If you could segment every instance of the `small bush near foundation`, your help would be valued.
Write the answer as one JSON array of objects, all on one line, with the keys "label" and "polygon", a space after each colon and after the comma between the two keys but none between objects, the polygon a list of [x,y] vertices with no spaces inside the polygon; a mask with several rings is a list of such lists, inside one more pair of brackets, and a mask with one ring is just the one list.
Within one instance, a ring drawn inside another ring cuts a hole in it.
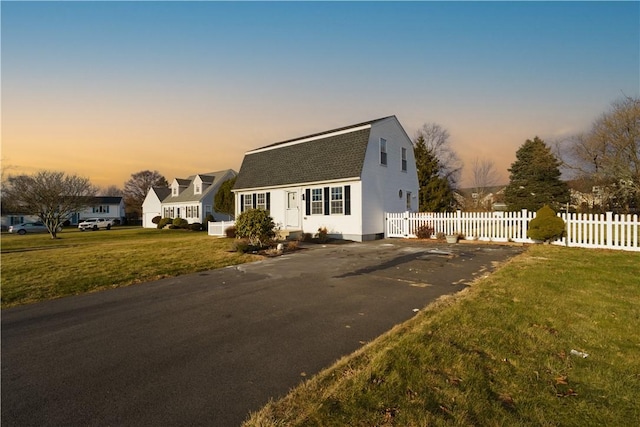
[{"label": "small bush near foundation", "polygon": [[196,222],[191,224],[190,223],[189,228],[193,231],[202,231],[203,228],[201,223]]},{"label": "small bush near foundation", "polygon": [[182,218],[175,218],[172,223],[172,225],[176,228],[188,228],[189,226],[189,224],[187,220]]},{"label": "small bush near foundation", "polygon": [[267,211],[262,209],[251,209],[240,214],[236,220],[236,233],[238,237],[244,238],[248,238],[251,244],[260,247],[267,243],[271,239],[276,235],[274,220],[269,215]]},{"label": "small bush near foundation", "polygon": [[300,240],[303,242],[311,242],[313,239],[313,237],[311,233],[303,233],[301,236]]},{"label": "small bush near foundation", "polygon": [[174,219],[170,218],[163,218],[158,222],[157,227],[158,229],[162,229],[167,225],[172,223]]},{"label": "small bush near foundation", "polygon": [[152,223],[157,225],[157,223],[158,225],[161,219],[162,219],[161,216],[156,216],[152,219]]},{"label": "small bush near foundation", "polygon": [[427,224],[423,224],[416,229],[415,233],[418,239],[430,239],[431,237],[434,233],[434,229],[431,225]]},{"label": "small bush near foundation", "polygon": [[319,243],[326,243],[328,240],[328,229],[327,231],[326,227],[322,227],[320,228],[319,228],[317,233],[316,236],[318,240]]},{"label": "small bush near foundation", "polygon": [[246,253],[250,252],[257,251],[259,248],[251,244],[250,240],[245,238],[245,239],[235,239],[231,246],[232,251],[239,253]]},{"label": "small bush near foundation", "polygon": [[530,221],[527,235],[530,239],[546,242],[558,239],[564,235],[565,229],[565,223],[563,219],[557,216],[555,210],[546,205],[536,212],[536,217]]},{"label": "small bush near foundation", "polygon": [[236,227],[234,226],[232,226],[225,229],[225,234],[227,238],[235,238],[237,233],[236,231]]},{"label": "small bush near foundation", "polygon": [[205,218],[204,220],[204,224],[208,224],[208,222],[215,222],[215,219],[212,214],[208,214]]}]

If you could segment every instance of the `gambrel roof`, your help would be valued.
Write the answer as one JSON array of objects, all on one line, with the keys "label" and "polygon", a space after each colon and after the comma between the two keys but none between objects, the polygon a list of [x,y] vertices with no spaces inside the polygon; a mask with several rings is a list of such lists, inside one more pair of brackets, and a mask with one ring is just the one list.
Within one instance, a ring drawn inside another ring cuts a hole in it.
[{"label": "gambrel roof", "polygon": [[242,165],[235,184],[234,189],[256,188],[316,182],[360,177],[363,166],[372,124],[396,116],[391,116],[374,120],[268,145],[245,153]]}]

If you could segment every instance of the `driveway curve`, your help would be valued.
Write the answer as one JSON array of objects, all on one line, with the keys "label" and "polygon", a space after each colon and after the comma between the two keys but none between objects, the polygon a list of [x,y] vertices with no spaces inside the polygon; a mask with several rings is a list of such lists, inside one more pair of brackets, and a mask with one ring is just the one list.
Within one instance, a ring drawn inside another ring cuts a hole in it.
[{"label": "driveway curve", "polygon": [[2,314],[1,421],[3,426],[55,425],[78,426],[131,425],[181,425],[236,426],[272,398],[279,398],[300,382],[410,317],[439,296],[460,291],[473,279],[489,272],[499,263],[524,250],[518,246],[423,243],[419,241],[385,240],[376,242],[310,246],[295,253],[248,264],[3,310]]}]

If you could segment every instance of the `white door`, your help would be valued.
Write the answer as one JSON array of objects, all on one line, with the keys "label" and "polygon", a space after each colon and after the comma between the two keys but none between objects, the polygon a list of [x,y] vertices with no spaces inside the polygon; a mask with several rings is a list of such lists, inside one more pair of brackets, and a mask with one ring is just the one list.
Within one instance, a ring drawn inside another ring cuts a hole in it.
[{"label": "white door", "polygon": [[298,192],[287,192],[286,222],[286,227],[291,229],[295,229],[299,228],[300,224],[300,217],[298,203]]}]

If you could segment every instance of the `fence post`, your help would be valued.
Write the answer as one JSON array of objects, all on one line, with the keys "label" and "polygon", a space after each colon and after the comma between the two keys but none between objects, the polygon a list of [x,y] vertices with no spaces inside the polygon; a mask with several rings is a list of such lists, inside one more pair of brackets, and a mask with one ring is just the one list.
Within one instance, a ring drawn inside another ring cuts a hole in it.
[{"label": "fence post", "polygon": [[606,223],[605,227],[606,239],[606,246],[609,248],[613,247],[613,214],[611,211],[607,211],[606,214]]}]

